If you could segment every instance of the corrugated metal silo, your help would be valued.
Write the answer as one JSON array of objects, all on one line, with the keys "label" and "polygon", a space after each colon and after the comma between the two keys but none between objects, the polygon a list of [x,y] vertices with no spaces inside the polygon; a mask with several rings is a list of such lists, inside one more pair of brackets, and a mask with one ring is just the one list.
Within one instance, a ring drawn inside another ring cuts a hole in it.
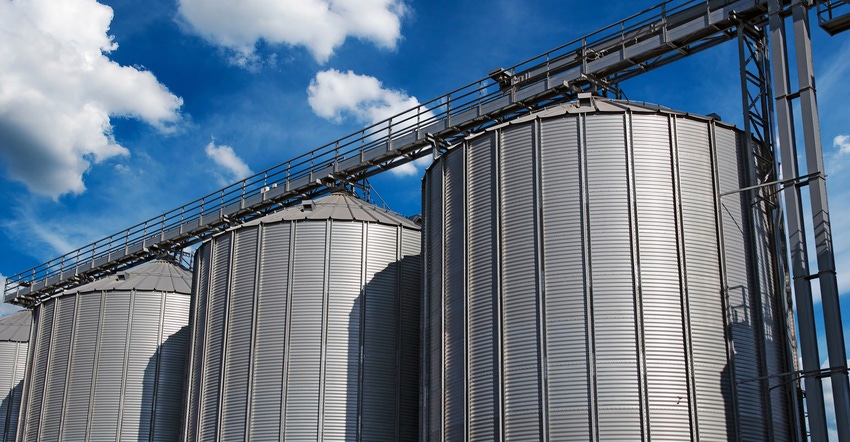
[{"label": "corrugated metal silo", "polygon": [[191,289],[191,273],[176,265],[165,261],[157,261],[69,290],[43,302],[34,308],[32,349],[26,378],[19,436],[20,441],[159,441],[178,440],[183,406],[185,367],[188,351],[188,313]]},{"label": "corrugated metal silo", "polygon": [[420,261],[421,234],[417,225],[407,219],[385,211],[344,193],[335,193],[233,228],[204,243],[196,253],[195,294],[191,320],[193,337],[186,433],[186,441],[282,440],[387,441],[416,439],[418,420]]},{"label": "corrugated metal silo", "polygon": [[18,422],[24,378],[32,318],[32,313],[28,310],[23,310],[7,316],[0,318],[0,442],[11,442],[15,440]]},{"label": "corrugated metal silo", "polygon": [[794,434],[790,411],[796,394],[785,376],[794,370],[787,337],[784,295],[772,266],[770,225],[737,190],[743,187],[743,135],[729,125],[663,108],[598,99],[550,108],[472,135],[440,156],[425,174],[424,186],[426,287],[424,307],[426,333],[424,439],[429,441],[554,440],[791,440]]}]

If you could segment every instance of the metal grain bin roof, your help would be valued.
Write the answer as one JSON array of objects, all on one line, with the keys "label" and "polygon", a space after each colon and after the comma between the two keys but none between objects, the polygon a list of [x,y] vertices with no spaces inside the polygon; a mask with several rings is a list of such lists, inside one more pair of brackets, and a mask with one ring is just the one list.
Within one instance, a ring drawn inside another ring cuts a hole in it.
[{"label": "metal grain bin roof", "polygon": [[256,225],[260,223],[267,223],[281,221],[317,220],[331,219],[369,222],[390,225],[398,225],[410,228],[420,229],[416,223],[409,219],[390,211],[379,208],[352,195],[340,192],[331,194],[315,200],[304,200],[301,205],[289,207],[280,211],[243,225]]},{"label": "metal grain bin roof", "polygon": [[679,115],[703,121],[714,120],[718,124],[728,127],[734,127],[734,125],[720,121],[720,117],[715,114],[707,116],[679,111],[663,106],[651,103],[622,100],[617,100],[593,96],[583,98],[579,100],[550,107],[509,121],[502,124],[493,126],[487,129],[491,131],[509,125],[521,124],[530,120],[556,117],[571,114],[604,113],[612,113],[621,114],[625,113],[640,114],[652,114]]},{"label": "metal grain bin roof", "polygon": [[187,294],[191,293],[192,273],[168,261],[159,260],[154,262],[112,275],[72,289],[66,290],[62,295],[104,291],[122,291],[133,290],[142,291],[173,292]]},{"label": "metal grain bin roof", "polygon": [[23,310],[1,318],[0,319],[0,342],[28,342],[30,334],[30,330],[32,322],[32,312],[29,310]]}]

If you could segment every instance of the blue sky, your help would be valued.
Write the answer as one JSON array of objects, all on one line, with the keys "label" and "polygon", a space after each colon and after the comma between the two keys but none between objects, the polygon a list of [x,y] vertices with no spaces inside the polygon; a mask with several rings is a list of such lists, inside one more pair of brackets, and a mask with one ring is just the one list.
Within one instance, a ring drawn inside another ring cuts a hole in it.
[{"label": "blue sky", "polygon": [[[260,171],[364,127],[370,123],[484,77],[491,69],[518,63],[655,4],[651,1],[609,1],[596,8],[577,1],[468,1],[426,0],[304,0],[298,1],[152,0],[145,2],[77,0],[0,0],[0,125],[0,274],[9,276],[211,192],[253,172]],[[831,37],[814,25],[813,46],[834,238],[844,316],[850,315],[850,201],[850,33]],[[700,114],[717,113],[728,121],[741,124],[741,112],[736,43],[731,42],[621,84],[628,97]],[[407,215],[419,212],[421,168],[403,173],[384,173],[371,182],[393,210]]]}]

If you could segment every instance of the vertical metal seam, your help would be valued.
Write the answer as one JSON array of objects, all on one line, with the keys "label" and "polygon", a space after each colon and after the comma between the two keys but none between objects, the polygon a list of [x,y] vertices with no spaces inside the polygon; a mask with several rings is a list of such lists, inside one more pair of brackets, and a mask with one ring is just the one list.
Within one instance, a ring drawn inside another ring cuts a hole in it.
[{"label": "vertical metal seam", "polygon": [[330,252],[331,247],[333,219],[325,219],[325,232],[323,268],[322,305],[320,336],[320,344],[318,399],[319,397],[317,423],[317,440],[322,442],[324,431],[324,415],[326,372],[327,342],[328,315],[329,293],[329,274]]},{"label": "vertical metal seam", "polygon": [[668,119],[671,165],[671,172],[673,183],[674,220],[676,227],[676,240],[679,287],[683,337],[685,344],[685,358],[686,374],[688,385],[691,441],[699,441],[698,404],[696,390],[696,380],[693,351],[693,340],[690,317],[690,308],[688,288],[687,267],[681,187],[681,175],[679,159],[678,131],[677,118],[671,114]]},{"label": "vertical metal seam", "polygon": [[632,281],[634,305],[633,311],[635,315],[635,336],[640,414],[642,438],[647,441],[653,439],[650,430],[650,412],[648,388],[648,374],[646,362],[646,347],[641,268],[640,228],[638,219],[637,186],[635,172],[634,134],[634,122],[631,110],[627,110],[624,114],[624,128],[627,192],[630,235],[630,262],[632,269]]},{"label": "vertical metal seam", "polygon": [[199,293],[200,277],[201,272],[200,251],[203,245],[195,251],[194,262],[189,312],[189,330],[190,336],[188,348],[188,355],[186,373],[185,377],[189,382],[184,382],[183,393],[185,408],[183,411],[183,419],[181,423],[181,432],[184,442],[190,442],[189,432],[193,422],[190,422],[191,412],[191,408],[195,407],[199,409],[199,405],[193,402],[191,392],[193,384],[198,380],[194,379],[194,370],[195,352],[200,350],[196,346],[196,342],[198,322],[197,316],[198,316],[199,303],[198,298],[205,294]]},{"label": "vertical metal seam", "polygon": [[130,298],[127,327],[127,332],[124,353],[124,358],[122,370],[121,386],[119,404],[119,413],[116,434],[117,440],[120,441],[123,427],[123,420],[124,402],[126,395],[126,388],[127,374],[129,367],[129,362],[130,344],[132,339],[133,323],[136,289],[132,288],[130,291]]},{"label": "vertical metal seam", "polygon": [[403,230],[400,224],[395,228],[396,232],[396,254],[395,258],[397,263],[396,266],[395,297],[394,301],[396,309],[395,313],[396,317],[395,342],[396,363],[395,378],[395,409],[394,436],[395,440],[399,440],[401,420],[402,420],[401,406],[401,382],[402,364],[401,347],[403,343],[402,338],[402,323],[403,319],[402,310],[402,295],[403,297],[401,262],[403,258]]},{"label": "vertical metal seam", "polygon": [[440,338],[440,385],[441,419],[440,427],[441,439],[445,440],[447,432],[446,424],[448,419],[446,402],[447,388],[446,375],[447,370],[446,363],[448,351],[447,352],[448,343],[446,337],[446,311],[448,307],[446,284],[447,286],[446,273],[446,238],[447,234],[446,221],[447,219],[446,206],[447,195],[446,190],[446,177],[448,166],[448,160],[443,160],[441,164],[440,182],[441,186],[441,216],[442,216],[440,233],[441,243],[441,253],[442,259],[440,260],[441,270],[440,301],[441,299]]},{"label": "vertical metal seam", "polygon": [[221,440],[224,401],[227,391],[227,384],[226,379],[230,373],[227,369],[227,356],[229,348],[227,338],[230,332],[230,326],[229,322],[233,298],[232,293],[234,260],[237,238],[237,231],[232,231],[225,234],[230,236],[229,247],[229,251],[226,259],[228,264],[224,297],[225,309],[223,321],[219,367],[219,372],[217,377],[218,385],[218,392],[216,416],[216,425],[215,440]]},{"label": "vertical metal seam", "polygon": [[494,260],[497,268],[493,275],[494,289],[497,298],[495,304],[496,311],[495,320],[497,345],[494,346],[498,357],[497,372],[494,380],[498,393],[496,418],[498,419],[497,430],[498,430],[497,441],[505,441],[505,394],[504,375],[505,371],[504,362],[504,328],[503,324],[504,302],[504,297],[502,279],[502,269],[504,268],[503,243],[502,233],[503,227],[502,193],[501,188],[504,170],[501,163],[502,153],[502,130],[498,129],[494,131],[493,142],[493,167],[497,170],[494,174],[495,183],[492,194],[492,201],[495,212],[495,229],[493,233],[495,239],[494,244],[496,249],[495,254],[498,258]]},{"label": "vertical metal seam", "polygon": [[[64,404],[68,404],[69,384],[76,340],[78,329],[74,320],[72,322],[70,333],[68,352],[68,358],[66,364],[66,369],[65,378],[63,386],[63,407],[59,414],[59,427],[60,429],[59,434],[61,437],[64,433],[64,429],[66,421],[65,415],[69,407],[64,407]],[[79,317],[79,311],[81,302],[79,302],[82,295],[79,293],[72,298],[64,298],[67,299],[74,299],[73,319]]]},{"label": "vertical metal seam", "polygon": [[367,280],[368,264],[368,244],[369,223],[362,223],[361,238],[361,274],[360,287],[362,287],[360,295],[361,300],[360,305],[358,335],[358,375],[357,414],[357,420],[356,441],[363,441],[363,424],[362,420],[364,384],[365,350],[365,336]]},{"label": "vertical metal seam", "polygon": [[288,398],[289,374],[289,354],[291,338],[292,301],[294,296],[293,289],[293,285],[294,263],[296,251],[295,249],[298,223],[293,221],[288,223],[290,240],[289,245],[289,254],[287,267],[286,312],[284,344],[283,359],[282,363],[283,367],[282,374],[282,388],[280,412],[279,437],[280,442],[285,441],[286,427],[286,402]]},{"label": "vertical metal seam", "polygon": [[249,349],[247,391],[244,435],[245,441],[250,440],[250,436],[252,428],[251,421],[253,414],[254,372],[257,335],[259,334],[258,325],[258,318],[260,287],[261,270],[263,260],[265,224],[261,222],[257,227],[257,234],[255,258],[254,263],[254,286],[251,294],[252,302],[252,318]]},{"label": "vertical metal seam", "polygon": [[588,352],[586,354],[588,365],[587,369],[589,392],[589,402],[588,406],[590,429],[590,439],[596,441],[600,438],[599,431],[596,365],[594,308],[592,262],[590,255],[590,230],[588,166],[587,161],[587,114],[580,114],[578,121],[579,178],[580,184],[582,239],[582,256],[584,277],[586,310],[585,309],[587,345]]},{"label": "vertical metal seam", "polygon": [[536,117],[531,124],[532,135],[532,207],[533,227],[535,264],[536,294],[537,311],[538,355],[539,364],[538,371],[539,381],[538,385],[540,434],[543,440],[549,440],[548,391],[548,362],[547,341],[546,304],[545,263],[543,254],[544,242],[544,236],[542,215],[543,211],[542,166],[542,121]]},{"label": "vertical metal seam", "polygon": [[462,209],[460,213],[464,214],[462,226],[463,248],[463,255],[462,260],[464,264],[462,269],[464,285],[463,308],[463,322],[462,331],[464,374],[463,400],[464,428],[465,439],[470,440],[471,427],[470,422],[470,388],[471,384],[470,377],[469,330],[470,325],[469,312],[469,295],[470,291],[469,274],[469,211],[469,194],[466,188],[468,183],[469,147],[468,142],[458,147],[459,151],[457,154],[462,155],[462,177],[461,181],[462,195]]},{"label": "vertical metal seam", "polygon": [[[498,435],[501,441],[501,397],[501,331],[500,286],[499,282],[500,266],[500,259],[491,259],[491,281],[493,294],[488,301],[488,307],[493,329],[491,335],[493,339],[491,343],[492,358],[491,381],[492,394],[491,398],[495,408],[488,411],[493,415],[491,434],[495,439]],[[491,137],[488,147],[488,153],[491,166],[496,172],[490,174],[490,207],[494,213],[490,218],[490,243],[493,256],[500,256],[501,250],[499,243],[500,233],[500,209],[497,198],[500,179],[500,170],[497,144],[498,132]]]},{"label": "vertical metal seam", "polygon": [[[430,316],[429,290],[431,277],[429,271],[429,266],[431,253],[425,238],[430,236],[431,227],[429,220],[430,214],[423,217],[423,226],[424,234],[420,236],[420,249],[422,253],[422,259],[419,270],[422,277],[419,288],[422,295],[419,303],[420,309],[420,333],[419,340],[420,348],[419,397],[418,401],[419,405],[419,432],[418,436],[419,442],[425,442],[429,440],[428,432],[430,421],[430,366],[430,339],[431,329],[428,323]],[[430,199],[430,171],[427,171],[424,177],[420,205],[424,211],[427,203]]]},{"label": "vertical metal seam", "polygon": [[738,405],[736,375],[734,352],[734,338],[730,333],[732,321],[731,302],[729,298],[729,290],[724,227],[722,212],[722,191],[719,173],[719,159],[716,142],[715,125],[713,120],[710,124],[710,152],[712,164],[712,185],[714,193],[715,217],[721,288],[721,299],[724,323],[723,327],[726,346],[726,354],[730,385],[730,400],[734,412],[732,417],[735,430],[735,438],[740,440],[741,430],[738,415]]},{"label": "vertical metal seam", "polygon": [[105,305],[106,301],[105,296],[101,296],[98,323],[98,327],[95,345],[95,352],[92,373],[92,385],[89,393],[88,416],[85,433],[85,440],[89,441],[91,437],[91,427],[93,420],[93,410],[97,381],[99,370],[100,351],[102,346],[102,341],[104,330]]}]

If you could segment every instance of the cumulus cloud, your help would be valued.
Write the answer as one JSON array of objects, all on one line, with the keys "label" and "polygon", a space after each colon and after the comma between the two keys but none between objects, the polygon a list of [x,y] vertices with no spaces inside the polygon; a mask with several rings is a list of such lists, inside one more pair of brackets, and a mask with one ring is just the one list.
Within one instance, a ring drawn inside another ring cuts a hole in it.
[{"label": "cumulus cloud", "polygon": [[93,0],[40,0],[36,1],[0,1],[0,93],[0,158],[5,164],[9,178],[24,183],[31,192],[56,198],[67,193],[79,194],[85,190],[83,175],[92,165],[112,157],[128,155],[128,150],[116,142],[112,134],[111,115],[138,118],[164,131],[171,131],[180,118],[178,113],[183,101],[174,95],[149,72],[116,64],[105,55],[118,47],[107,33],[113,16],[112,9]]},{"label": "cumulus cloud", "polygon": [[256,61],[255,46],[260,39],[271,44],[281,44],[306,47],[318,62],[324,63],[349,36],[373,42],[380,47],[394,49],[400,37],[401,19],[407,9],[401,0],[248,0],[244,1],[224,0],[179,0],[178,11],[195,33],[212,43],[233,50],[233,61],[244,66]]},{"label": "cumulus cloud", "polygon": [[[341,72],[334,69],[318,72],[308,87],[308,102],[314,113],[322,117],[340,123],[346,116],[364,124],[374,124],[399,114],[398,120],[403,121],[393,128],[395,133],[416,124],[416,109],[420,104],[416,97],[408,95],[402,91],[385,88],[377,78],[369,76],[356,74],[351,71]],[[426,157],[394,168],[390,171],[397,175],[407,176],[417,174],[420,169],[430,163],[430,158]],[[430,111],[425,111],[422,117],[428,119],[433,117]]]},{"label": "cumulus cloud", "polygon": [[218,177],[220,184],[225,185],[229,184],[234,181],[238,181],[254,174],[243,160],[236,155],[232,147],[225,145],[216,145],[213,139],[205,148],[206,155],[223,169],[225,174]]},{"label": "cumulus cloud", "polygon": [[850,153],[850,135],[837,135],[833,140],[833,146],[838,149],[838,154],[842,155],[845,154]]}]

